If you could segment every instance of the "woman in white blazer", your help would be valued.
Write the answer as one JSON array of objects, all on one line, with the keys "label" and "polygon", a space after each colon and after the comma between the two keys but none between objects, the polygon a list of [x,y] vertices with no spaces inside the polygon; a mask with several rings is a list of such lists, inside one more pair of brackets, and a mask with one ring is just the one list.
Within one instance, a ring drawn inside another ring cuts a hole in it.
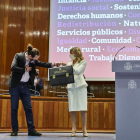
[{"label": "woman in white blazer", "polygon": [[71,61],[67,64],[64,62],[62,62],[62,64],[63,66],[68,65],[72,65],[73,67],[74,75],[74,79],[75,83],[69,84],[67,85],[68,93],[69,110],[71,113],[72,131],[72,132],[71,136],[75,137],[76,127],[76,111],[80,111],[81,112],[81,116],[83,125],[83,136],[85,137],[89,136],[87,134],[86,128],[87,118],[87,84],[85,80],[83,75],[87,64],[86,59],[85,61],[81,51],[78,47],[75,47],[70,50],[70,55]]}]

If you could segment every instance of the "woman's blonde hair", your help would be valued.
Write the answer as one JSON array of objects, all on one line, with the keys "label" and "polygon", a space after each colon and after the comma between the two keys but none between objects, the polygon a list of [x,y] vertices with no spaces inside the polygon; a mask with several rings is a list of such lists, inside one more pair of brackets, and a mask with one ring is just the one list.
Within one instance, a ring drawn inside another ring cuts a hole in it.
[{"label": "woman's blonde hair", "polygon": [[83,59],[84,61],[84,58],[82,53],[80,49],[81,48],[75,47],[74,47],[70,49],[70,53],[73,52],[78,56],[76,57],[78,62],[80,63]]}]

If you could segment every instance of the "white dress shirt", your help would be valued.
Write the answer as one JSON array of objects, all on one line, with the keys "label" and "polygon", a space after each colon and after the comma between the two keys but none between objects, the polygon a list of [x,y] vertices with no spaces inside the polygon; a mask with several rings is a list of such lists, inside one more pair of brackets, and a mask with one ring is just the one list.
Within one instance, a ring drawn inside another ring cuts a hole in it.
[{"label": "white dress shirt", "polygon": [[[27,72],[25,67],[25,73],[23,74],[21,79],[20,82],[28,82],[29,78],[30,78],[28,70]],[[29,62],[26,58],[26,61],[25,66],[29,64]],[[26,52],[25,54],[25,59],[26,57]]]},{"label": "white dress shirt", "polygon": [[38,79],[36,77],[34,80],[34,86],[36,86],[35,83],[36,83]]}]

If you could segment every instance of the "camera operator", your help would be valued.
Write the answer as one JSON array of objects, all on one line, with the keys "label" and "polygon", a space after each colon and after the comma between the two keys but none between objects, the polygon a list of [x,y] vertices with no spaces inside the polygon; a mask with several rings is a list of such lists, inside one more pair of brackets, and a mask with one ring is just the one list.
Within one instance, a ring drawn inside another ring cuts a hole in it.
[{"label": "camera operator", "polygon": [[38,78],[39,73],[39,69],[38,68],[34,69],[36,70],[34,82],[34,86],[30,86],[30,89],[31,95],[37,95],[41,96],[41,91],[43,88],[43,79],[39,77]]}]

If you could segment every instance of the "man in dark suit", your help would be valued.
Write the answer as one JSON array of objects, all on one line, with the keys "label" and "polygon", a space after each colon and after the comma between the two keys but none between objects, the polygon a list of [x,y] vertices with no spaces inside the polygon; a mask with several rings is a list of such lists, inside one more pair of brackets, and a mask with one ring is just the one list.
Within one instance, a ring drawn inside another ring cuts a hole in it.
[{"label": "man in dark suit", "polygon": [[43,89],[43,79],[39,77],[38,78],[39,73],[39,69],[37,68],[36,67],[36,72],[34,81],[34,85],[32,85],[34,86],[30,85],[29,84],[30,88],[31,95],[37,95],[41,96],[41,89]]},{"label": "man in dark suit", "polygon": [[17,114],[19,101],[19,97],[21,98],[24,108],[26,114],[26,118],[28,127],[28,135],[31,136],[41,136],[42,134],[35,131],[35,129],[33,119],[33,115],[32,110],[30,93],[29,88],[29,82],[30,84],[30,85],[34,85],[34,81],[36,70],[35,72],[35,67],[37,66],[41,67],[50,68],[56,65],[59,66],[59,63],[47,63],[39,61],[38,60],[40,56],[39,51],[38,49],[34,48],[30,45],[28,45],[28,48],[26,52],[21,53],[17,53],[14,57],[13,62],[12,60],[11,70],[12,72],[9,78],[8,83],[9,87],[10,87],[9,91],[11,96],[11,113],[12,131],[11,136],[17,136],[18,130],[18,125]]}]

